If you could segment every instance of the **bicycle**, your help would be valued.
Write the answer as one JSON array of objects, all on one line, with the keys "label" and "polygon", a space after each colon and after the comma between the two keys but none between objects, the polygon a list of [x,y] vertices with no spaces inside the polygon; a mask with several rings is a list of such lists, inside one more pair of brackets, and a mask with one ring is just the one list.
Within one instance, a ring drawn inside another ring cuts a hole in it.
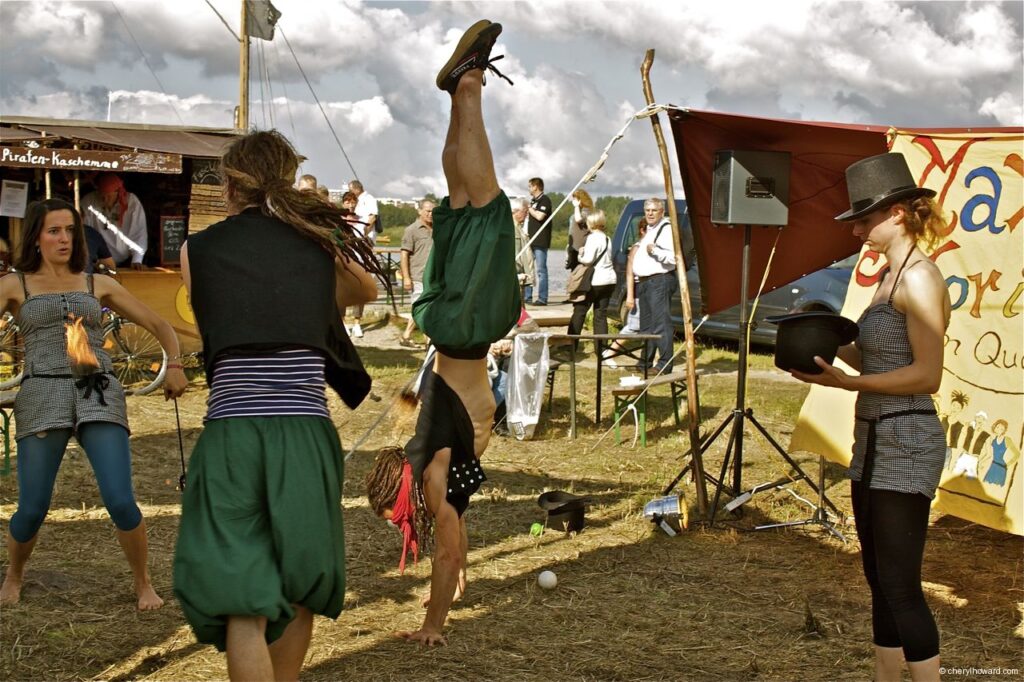
[{"label": "bicycle", "polygon": [[[111,358],[114,374],[128,395],[145,395],[152,392],[161,385],[166,372],[168,357],[157,339],[146,329],[122,317],[112,310],[105,307],[103,329],[104,335],[103,348]],[[7,390],[19,386],[24,376],[24,345],[16,322],[10,313],[4,313],[0,318],[0,390]]]}]

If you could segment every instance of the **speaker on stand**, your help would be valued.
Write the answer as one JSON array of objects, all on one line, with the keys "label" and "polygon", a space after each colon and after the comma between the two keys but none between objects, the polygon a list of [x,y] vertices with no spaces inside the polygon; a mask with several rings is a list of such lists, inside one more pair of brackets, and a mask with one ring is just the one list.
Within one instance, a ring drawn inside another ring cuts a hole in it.
[{"label": "speaker on stand", "polygon": [[[716,487],[708,524],[713,525],[723,489],[735,499],[726,509],[736,509],[757,490],[780,487],[792,479],[788,478],[743,493],[742,472],[745,422],[749,421],[797,474],[792,480],[804,480],[819,497],[813,518],[792,525],[819,524],[838,535],[827,519],[826,505],[841,516],[838,510],[824,494],[824,459],[820,463],[819,480],[817,485],[757,420],[752,409],[745,404],[749,338],[753,317],[748,307],[750,252],[752,226],[784,227],[788,221],[790,154],[786,152],[721,150],[716,152],[712,181],[711,222],[730,228],[742,225],[744,230],[740,278],[740,314],[742,334],[739,340],[738,379],[735,407],[726,419],[701,446],[702,454],[731,425],[728,443],[718,480],[710,479]],[[732,463],[732,484],[728,487],[725,479]]]}]

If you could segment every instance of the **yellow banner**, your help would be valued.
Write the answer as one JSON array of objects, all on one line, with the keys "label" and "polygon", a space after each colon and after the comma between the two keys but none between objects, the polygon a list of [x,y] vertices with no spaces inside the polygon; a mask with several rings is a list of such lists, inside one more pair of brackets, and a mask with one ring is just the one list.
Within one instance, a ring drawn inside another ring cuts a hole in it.
[{"label": "yellow banner", "polygon": [[[919,184],[935,190],[952,229],[930,255],[944,274],[954,310],[945,339],[944,373],[940,391],[933,398],[947,435],[947,459],[934,506],[941,511],[1000,530],[1024,536],[1024,469],[1020,458],[1024,437],[1024,242],[1024,165],[1021,133],[972,133],[928,134],[909,131],[890,131],[892,151],[904,154]],[[789,449],[819,453],[836,462],[848,465],[851,458],[855,393],[813,385],[801,411]],[[885,259],[865,249],[851,279],[842,314],[855,321],[869,304]]]}]

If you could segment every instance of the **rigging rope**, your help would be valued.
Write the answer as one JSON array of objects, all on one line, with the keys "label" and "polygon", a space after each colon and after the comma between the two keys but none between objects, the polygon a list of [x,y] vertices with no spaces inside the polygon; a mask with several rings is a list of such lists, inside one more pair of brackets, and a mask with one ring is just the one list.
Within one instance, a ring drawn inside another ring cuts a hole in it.
[{"label": "rigging rope", "polygon": [[175,105],[173,100],[166,90],[150,63],[147,57],[132,32],[128,23],[115,2],[109,2],[114,8],[132,41],[142,57],[146,66],[157,83],[168,104],[171,108],[179,122],[183,126],[185,125],[183,120]]},{"label": "rigging rope", "polygon": [[281,34],[300,72],[316,102],[342,154],[352,173],[354,179],[360,179],[342,144],[313,87],[305,73],[283,29],[278,24],[277,29]]}]

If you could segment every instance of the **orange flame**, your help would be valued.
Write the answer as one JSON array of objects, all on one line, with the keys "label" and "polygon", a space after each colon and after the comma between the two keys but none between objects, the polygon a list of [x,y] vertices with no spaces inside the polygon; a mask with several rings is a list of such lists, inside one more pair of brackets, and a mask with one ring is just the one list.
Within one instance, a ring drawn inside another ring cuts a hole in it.
[{"label": "orange flame", "polygon": [[69,315],[69,322],[65,324],[66,329],[67,351],[73,368],[83,373],[91,372],[99,367],[99,363],[89,344],[88,336],[83,324],[83,318]]}]

